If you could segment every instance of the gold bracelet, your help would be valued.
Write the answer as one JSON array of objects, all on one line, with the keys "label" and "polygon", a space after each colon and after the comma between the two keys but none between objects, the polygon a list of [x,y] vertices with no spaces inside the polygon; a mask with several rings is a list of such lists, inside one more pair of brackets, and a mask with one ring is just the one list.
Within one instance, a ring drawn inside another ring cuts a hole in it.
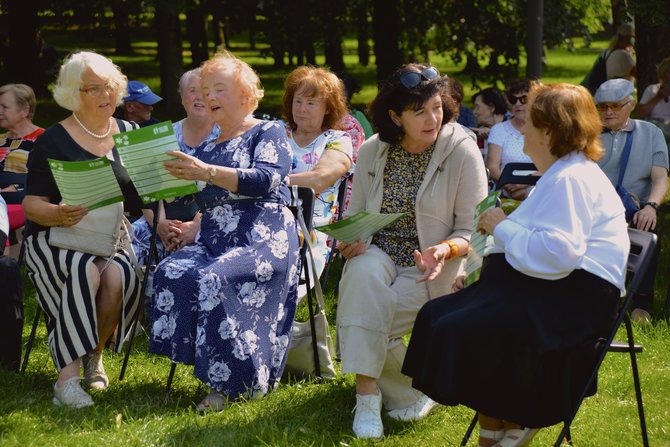
[{"label": "gold bracelet", "polygon": [[459,251],[457,244],[450,240],[444,240],[439,244],[446,244],[449,246],[450,250],[449,254],[442,259],[445,261],[451,259],[457,256]]}]

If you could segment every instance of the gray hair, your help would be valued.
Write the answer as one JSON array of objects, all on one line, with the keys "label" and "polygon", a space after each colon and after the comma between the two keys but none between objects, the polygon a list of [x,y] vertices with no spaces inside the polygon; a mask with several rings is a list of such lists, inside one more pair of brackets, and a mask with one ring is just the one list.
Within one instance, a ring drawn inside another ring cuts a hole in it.
[{"label": "gray hair", "polygon": [[198,67],[184,72],[180,78],[178,85],[178,90],[177,88],[178,93],[182,94],[191,78],[194,76],[200,77],[200,67]]},{"label": "gray hair", "polygon": [[36,107],[36,98],[33,89],[29,86],[25,84],[21,84],[9,83],[11,84],[6,84],[0,87],[0,95],[10,92],[12,92],[15,98],[17,105],[24,108],[28,108],[28,114],[27,118],[31,120],[33,119]]},{"label": "gray hair", "polygon": [[80,89],[82,85],[82,75],[88,69],[114,87],[116,98],[116,106],[120,105],[127,94],[127,78],[121,71],[119,67],[106,57],[93,52],[81,51],[68,55],[60,68],[59,75],[54,88],[53,96],[58,105],[68,110],[75,112],[79,110],[81,106]]}]

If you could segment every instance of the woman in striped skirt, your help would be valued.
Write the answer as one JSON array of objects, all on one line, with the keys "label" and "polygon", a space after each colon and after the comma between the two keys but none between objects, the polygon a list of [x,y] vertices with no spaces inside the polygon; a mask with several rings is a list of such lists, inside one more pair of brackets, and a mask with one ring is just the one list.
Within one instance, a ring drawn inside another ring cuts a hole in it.
[{"label": "woman in striped skirt", "polygon": [[54,92],[54,98],[59,105],[71,111],[71,115],[48,129],[38,138],[29,157],[26,198],[23,203],[25,213],[30,222],[26,243],[28,272],[37,292],[40,306],[47,316],[48,338],[50,352],[59,375],[54,388],[54,404],[81,407],[93,405],[92,397],[80,386],[80,358],[84,364],[84,385],[94,389],[105,389],[109,382],[102,363],[102,349],[118,326],[115,347],[119,351],[138,303],[140,287],[128,253],[120,249],[108,259],[84,252],[56,247],[50,240],[52,227],[70,227],[80,222],[89,211],[83,206],[60,203],[62,199],[47,160],[82,161],[105,157],[109,160],[124,197],[126,206],[141,206],[136,192],[114,146],[113,135],[128,128],[129,124],[111,117],[126,91],[127,79],[109,59],[92,52],[80,52],[71,55],[63,62]]}]

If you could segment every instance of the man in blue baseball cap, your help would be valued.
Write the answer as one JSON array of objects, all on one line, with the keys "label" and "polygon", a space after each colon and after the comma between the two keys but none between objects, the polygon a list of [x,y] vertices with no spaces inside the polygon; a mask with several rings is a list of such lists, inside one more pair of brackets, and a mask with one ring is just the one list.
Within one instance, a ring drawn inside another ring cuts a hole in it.
[{"label": "man in blue baseball cap", "polygon": [[[629,118],[636,105],[634,84],[626,79],[612,79],[603,83],[597,90],[594,97],[604,129],[601,139],[605,152],[603,157],[598,163],[612,183],[638,199],[639,203],[639,210],[635,211],[629,222],[631,226],[644,231],[655,231],[658,220],[657,214],[668,190],[668,150],[661,130],[653,124],[646,121]],[[658,251],[653,257],[642,284],[640,293],[634,297],[631,318],[635,321],[645,323],[650,321],[650,312],[653,299],[654,285],[658,256]]]},{"label": "man in blue baseball cap", "polygon": [[151,91],[147,85],[139,81],[132,80],[128,82],[128,95],[123,98],[122,113],[123,120],[134,121],[142,127],[158,123],[159,120],[151,117],[154,105],[163,99]]}]

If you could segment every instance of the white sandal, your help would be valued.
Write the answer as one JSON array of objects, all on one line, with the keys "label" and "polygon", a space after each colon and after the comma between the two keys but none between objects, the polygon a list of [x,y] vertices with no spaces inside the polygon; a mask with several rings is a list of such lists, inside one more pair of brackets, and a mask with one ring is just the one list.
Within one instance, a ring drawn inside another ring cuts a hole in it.
[{"label": "white sandal", "polygon": [[497,441],[502,440],[505,435],[505,430],[503,429],[496,430],[492,430],[480,428],[479,431],[479,441],[478,443],[479,447],[485,447],[481,442],[482,437],[487,440],[492,441],[492,443],[487,445],[493,445]]},{"label": "white sandal", "polygon": [[535,435],[539,430],[538,428],[525,428],[523,429],[510,429],[505,431],[505,435],[500,441],[493,445],[493,447],[524,447],[528,446],[530,442]]}]

